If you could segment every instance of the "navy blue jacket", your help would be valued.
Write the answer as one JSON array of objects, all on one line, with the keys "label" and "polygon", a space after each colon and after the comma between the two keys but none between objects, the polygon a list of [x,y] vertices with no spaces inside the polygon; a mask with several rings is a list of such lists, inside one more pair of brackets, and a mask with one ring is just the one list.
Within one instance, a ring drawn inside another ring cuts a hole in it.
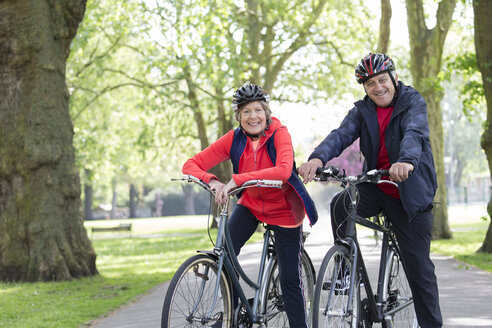
[{"label": "navy blue jacket", "polygon": [[[432,207],[432,204],[437,187],[437,183],[433,157],[429,139],[429,131],[426,102],[417,90],[398,81],[398,93],[393,112],[385,133],[385,141],[390,163],[401,162],[411,163],[414,167],[414,171],[410,177],[398,185],[399,193],[405,210],[411,220],[420,212],[428,210]],[[310,155],[309,159],[318,158],[325,164],[331,159],[340,155],[344,149],[351,145],[360,136],[360,149],[365,158],[365,169],[370,170],[376,168],[379,148],[379,128],[376,105],[367,95],[363,100],[356,102],[355,107],[351,109],[338,128],[332,131]]]}]

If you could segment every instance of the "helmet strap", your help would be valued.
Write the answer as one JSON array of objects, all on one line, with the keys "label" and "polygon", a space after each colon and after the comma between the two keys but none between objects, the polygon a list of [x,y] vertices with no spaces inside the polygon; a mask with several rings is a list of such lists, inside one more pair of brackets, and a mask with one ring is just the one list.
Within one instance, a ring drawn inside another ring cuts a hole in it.
[{"label": "helmet strap", "polygon": [[389,74],[390,78],[394,84],[395,90],[394,96],[391,102],[387,107],[394,107],[394,105],[395,105],[398,93],[399,92],[397,83],[394,76],[393,77],[393,72],[390,72]]},{"label": "helmet strap", "polygon": [[394,85],[396,91],[398,90],[398,86],[394,76],[393,73],[394,72],[389,72],[389,74],[390,78]]}]

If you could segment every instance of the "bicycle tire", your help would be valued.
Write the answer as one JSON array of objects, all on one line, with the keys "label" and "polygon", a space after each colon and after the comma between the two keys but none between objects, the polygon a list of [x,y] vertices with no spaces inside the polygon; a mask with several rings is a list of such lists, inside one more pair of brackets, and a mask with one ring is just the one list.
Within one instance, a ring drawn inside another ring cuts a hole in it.
[{"label": "bicycle tire", "polygon": [[[321,327],[325,328],[332,327],[347,327],[356,328],[360,326],[360,283],[358,274],[352,272],[352,261],[350,260],[349,251],[347,247],[340,245],[335,245],[328,251],[323,260],[318,272],[313,303],[313,328]],[[343,281],[349,281],[353,274],[355,278],[354,288],[352,292],[352,298],[351,302],[353,310],[351,313],[347,310],[349,290],[348,289],[350,284],[343,283]]]},{"label": "bicycle tire", "polygon": [[[398,253],[391,245],[388,250],[388,254],[383,283],[384,283],[383,306],[384,319],[382,323],[382,328],[390,328],[394,327],[403,328],[417,328],[418,324],[414,307],[411,291],[404,268],[403,264]],[[385,314],[390,311],[399,308],[400,306],[401,310],[391,314]]]},{"label": "bicycle tire", "polygon": [[[278,263],[275,257],[273,257],[267,268],[267,284],[263,294],[261,307],[265,318],[265,327],[271,327],[280,328],[284,327],[289,328],[289,323],[288,318],[283,305],[283,298],[278,275]],[[311,260],[307,252],[303,248],[301,259],[302,277],[302,281],[304,288],[304,297],[309,326],[311,326],[312,310],[312,300],[314,295],[315,275],[315,270]]]},{"label": "bicycle tire", "polygon": [[[218,277],[216,260],[211,256],[203,254],[198,254],[187,259],[177,270],[171,281],[166,294],[163,306],[161,322],[161,328],[200,327],[219,327],[228,328],[231,326],[232,304],[232,299],[230,286],[226,274],[223,270],[220,275],[220,286],[217,297],[216,303],[209,319],[207,317],[214,298],[215,288]],[[196,302],[195,314],[189,317]]]}]

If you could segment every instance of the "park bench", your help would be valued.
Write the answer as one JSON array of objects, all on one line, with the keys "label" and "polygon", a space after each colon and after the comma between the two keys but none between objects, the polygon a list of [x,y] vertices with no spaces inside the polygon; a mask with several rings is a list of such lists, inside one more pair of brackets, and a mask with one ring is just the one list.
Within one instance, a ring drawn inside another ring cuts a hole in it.
[{"label": "park bench", "polygon": [[121,223],[120,225],[111,227],[92,227],[91,230],[91,239],[94,232],[110,232],[123,231],[127,231],[129,232],[129,236],[131,236],[132,224],[130,223]]}]

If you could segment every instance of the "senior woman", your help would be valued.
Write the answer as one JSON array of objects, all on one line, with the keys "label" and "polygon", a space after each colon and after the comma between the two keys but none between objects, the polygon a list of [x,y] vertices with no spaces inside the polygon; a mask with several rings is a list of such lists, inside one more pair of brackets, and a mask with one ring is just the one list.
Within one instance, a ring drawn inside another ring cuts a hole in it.
[{"label": "senior woman", "polygon": [[[280,280],[286,313],[291,328],[308,328],[301,273],[302,229],[303,220],[306,214],[312,226],[317,220],[317,213],[313,202],[297,174],[294,161],[294,155],[291,137],[287,129],[277,118],[273,117],[269,106],[270,96],[260,87],[253,84],[245,84],[234,92],[232,103],[236,119],[239,123],[239,127],[230,131],[184,163],[182,173],[192,175],[209,184],[216,193],[216,203],[226,203],[228,191],[249,180],[256,179],[283,180],[282,189],[266,188],[252,188],[244,190],[230,217],[228,224],[235,254],[239,254],[242,247],[255,231],[260,221],[270,225],[275,234],[275,246],[278,259]],[[234,175],[225,185],[214,175],[206,171],[225,160],[232,160]],[[237,295],[235,295],[233,304],[237,305]]]}]

